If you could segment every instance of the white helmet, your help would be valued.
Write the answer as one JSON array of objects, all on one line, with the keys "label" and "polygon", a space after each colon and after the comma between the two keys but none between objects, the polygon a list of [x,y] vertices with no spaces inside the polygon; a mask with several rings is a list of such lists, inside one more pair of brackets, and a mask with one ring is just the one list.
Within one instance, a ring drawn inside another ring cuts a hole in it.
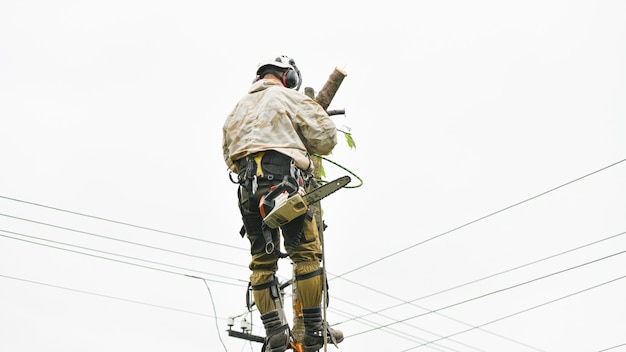
[{"label": "white helmet", "polygon": [[294,60],[285,55],[281,55],[276,57],[272,57],[261,61],[257,67],[256,74],[256,80],[260,79],[264,75],[263,71],[265,71],[271,67],[275,67],[286,73],[278,78],[282,80],[283,85],[288,88],[292,88],[299,89],[302,81],[300,72],[295,64]]},{"label": "white helmet", "polygon": [[285,69],[293,68],[292,63],[296,64],[295,63],[294,60],[284,55],[268,58],[260,62],[257,68],[257,75],[261,69],[267,66],[272,66],[280,68]]}]

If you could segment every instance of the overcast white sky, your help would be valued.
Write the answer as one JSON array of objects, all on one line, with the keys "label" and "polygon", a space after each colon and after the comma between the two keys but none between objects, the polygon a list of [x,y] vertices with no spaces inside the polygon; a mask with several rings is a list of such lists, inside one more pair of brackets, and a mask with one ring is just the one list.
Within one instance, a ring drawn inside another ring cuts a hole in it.
[{"label": "overcast white sky", "polygon": [[[4,1],[0,2],[0,351],[259,351],[261,345],[227,336],[227,317],[252,320],[255,335],[263,335],[257,311],[246,314],[247,242],[239,237],[240,222],[233,185],[222,160],[221,129],[225,117],[250,86],[258,60],[283,53],[296,59],[306,86],[319,90],[336,66],[349,73],[330,106],[348,113],[333,118],[340,129],[352,131],[357,147],[351,150],[342,139],[330,159],[353,171],[365,181],[361,187],[342,190],[323,201],[330,294],[329,320],[347,335],[339,350],[362,351],[626,351],[626,183],[626,3],[622,1],[404,1],[366,2],[146,1]],[[325,162],[328,179],[347,172]],[[281,281],[291,277],[290,262],[282,260]]]}]

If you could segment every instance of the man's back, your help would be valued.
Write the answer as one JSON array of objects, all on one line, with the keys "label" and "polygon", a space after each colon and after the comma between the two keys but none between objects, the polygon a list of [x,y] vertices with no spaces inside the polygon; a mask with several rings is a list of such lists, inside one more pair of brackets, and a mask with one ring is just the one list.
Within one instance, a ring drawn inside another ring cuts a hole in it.
[{"label": "man's back", "polygon": [[277,81],[262,79],[253,84],[248,93],[238,103],[226,120],[223,128],[224,138],[224,155],[225,161],[229,167],[237,160],[250,154],[267,150],[275,150],[294,159],[297,166],[305,170],[310,167],[309,153],[329,154],[337,143],[336,132],[336,126],[319,104],[299,92],[285,88]]}]

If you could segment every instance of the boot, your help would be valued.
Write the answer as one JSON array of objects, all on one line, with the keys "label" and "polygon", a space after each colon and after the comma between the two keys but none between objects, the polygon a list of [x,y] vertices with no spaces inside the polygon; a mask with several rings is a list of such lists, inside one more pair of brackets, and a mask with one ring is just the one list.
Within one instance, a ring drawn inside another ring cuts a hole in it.
[{"label": "boot", "polygon": [[260,315],[266,331],[266,337],[265,344],[267,347],[267,352],[283,352],[287,350],[289,346],[289,342],[290,334],[289,327],[284,316],[282,309],[279,309]]},{"label": "boot", "polygon": [[[323,317],[321,307],[315,307],[311,308],[302,308],[303,318],[303,322],[305,330],[304,337],[304,348],[305,352],[310,352],[317,351],[324,346]],[[327,331],[327,342],[333,343],[335,345],[343,341],[344,337],[342,332],[340,330],[336,330],[329,327]]]}]

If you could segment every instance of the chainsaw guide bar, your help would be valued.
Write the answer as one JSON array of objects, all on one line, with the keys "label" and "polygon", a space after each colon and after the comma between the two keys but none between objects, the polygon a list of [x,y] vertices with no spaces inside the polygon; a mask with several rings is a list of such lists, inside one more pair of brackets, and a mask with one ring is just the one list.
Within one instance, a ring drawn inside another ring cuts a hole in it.
[{"label": "chainsaw guide bar", "polygon": [[303,195],[297,192],[291,195],[283,193],[275,198],[275,204],[272,210],[263,220],[264,224],[271,228],[277,228],[286,224],[297,217],[304,214],[308,211],[309,206],[317,202],[338,190],[346,186],[352,179],[348,176],[343,176],[335,180],[329,182]]}]

